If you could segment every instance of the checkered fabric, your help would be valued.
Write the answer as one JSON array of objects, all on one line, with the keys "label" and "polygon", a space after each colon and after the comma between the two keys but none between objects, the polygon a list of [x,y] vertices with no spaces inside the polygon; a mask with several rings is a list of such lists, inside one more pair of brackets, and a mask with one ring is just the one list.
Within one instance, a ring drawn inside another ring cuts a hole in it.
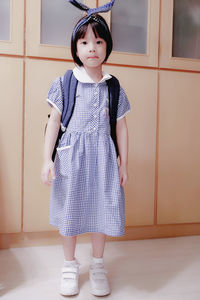
[{"label": "checkered fabric", "polygon": [[[115,147],[110,134],[108,89],[105,80],[97,84],[94,83],[78,82],[74,112],[66,131],[60,140],[55,159],[55,166],[56,178],[53,182],[51,190],[50,203],[50,223],[58,228],[61,235],[66,236],[73,236],[88,232],[100,232],[112,236],[120,236],[124,234],[125,220],[125,206],[124,191],[120,184],[120,179],[118,169],[118,164]],[[62,87],[63,77],[56,79],[51,86],[48,95],[48,103],[62,113]],[[117,119],[121,119],[130,109],[130,104],[123,89],[120,87],[120,94]]]}]

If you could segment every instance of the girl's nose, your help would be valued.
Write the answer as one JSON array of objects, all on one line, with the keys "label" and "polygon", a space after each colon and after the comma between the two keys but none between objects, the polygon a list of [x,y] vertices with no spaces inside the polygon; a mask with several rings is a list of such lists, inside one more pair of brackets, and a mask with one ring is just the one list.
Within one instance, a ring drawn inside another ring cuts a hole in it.
[{"label": "girl's nose", "polygon": [[95,52],[95,46],[92,42],[90,45],[89,51],[91,52]]}]

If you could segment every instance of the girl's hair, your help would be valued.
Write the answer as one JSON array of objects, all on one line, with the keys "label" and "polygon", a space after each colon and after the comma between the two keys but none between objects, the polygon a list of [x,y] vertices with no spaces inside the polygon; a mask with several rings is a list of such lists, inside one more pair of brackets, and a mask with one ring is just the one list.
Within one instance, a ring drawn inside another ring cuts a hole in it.
[{"label": "girl's hair", "polygon": [[[73,33],[71,39],[71,50],[72,56],[76,64],[80,66],[84,65],[83,64],[80,60],[77,55],[77,41],[80,39],[85,37],[88,26],[90,24],[96,38],[99,37],[105,40],[107,46],[106,49],[106,56],[104,62],[107,60],[111,52],[113,47],[113,43],[110,31],[106,22],[104,18],[101,16],[97,14],[93,14],[86,23],[81,26],[77,30],[73,31]],[[75,27],[76,30],[77,26],[77,25],[86,17],[82,17],[78,22]]]}]

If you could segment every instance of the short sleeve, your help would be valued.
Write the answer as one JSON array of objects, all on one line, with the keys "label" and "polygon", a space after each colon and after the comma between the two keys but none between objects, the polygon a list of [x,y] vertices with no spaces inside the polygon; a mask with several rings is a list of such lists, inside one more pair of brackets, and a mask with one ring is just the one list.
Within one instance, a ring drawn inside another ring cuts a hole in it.
[{"label": "short sleeve", "polygon": [[120,88],[120,92],[118,106],[117,117],[117,121],[123,118],[130,110],[130,104],[125,92],[123,88],[121,86]]},{"label": "short sleeve", "polygon": [[63,78],[59,77],[51,84],[48,94],[47,101],[50,106],[56,108],[60,114],[62,114],[63,106],[63,101],[62,84],[62,79]]}]

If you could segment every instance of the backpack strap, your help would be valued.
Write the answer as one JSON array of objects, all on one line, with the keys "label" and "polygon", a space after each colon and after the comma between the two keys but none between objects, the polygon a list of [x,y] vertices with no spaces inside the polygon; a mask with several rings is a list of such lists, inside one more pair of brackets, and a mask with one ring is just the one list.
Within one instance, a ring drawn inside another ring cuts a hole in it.
[{"label": "backpack strap", "polygon": [[61,119],[62,125],[66,128],[70,120],[73,113],[74,108],[75,104],[76,94],[77,84],[78,82],[74,75],[72,70],[68,70],[65,74],[64,76],[63,85],[63,110]]},{"label": "backpack strap", "polygon": [[77,83],[79,83],[78,82],[74,76],[72,70],[68,70],[65,74],[64,76],[63,85],[60,78],[61,89],[62,88],[63,108],[61,119],[61,127],[58,133],[57,139],[55,143],[54,149],[52,155],[52,160],[54,161],[56,153],[56,149],[63,134],[63,131],[65,131],[73,113],[74,108],[75,104]]},{"label": "backpack strap", "polygon": [[112,74],[112,78],[108,80],[107,80],[109,99],[109,112],[110,120],[111,132],[111,136],[113,140],[116,149],[117,157],[118,155],[118,149],[116,131],[117,115],[119,98],[120,90],[120,85],[118,79],[114,76]]}]

